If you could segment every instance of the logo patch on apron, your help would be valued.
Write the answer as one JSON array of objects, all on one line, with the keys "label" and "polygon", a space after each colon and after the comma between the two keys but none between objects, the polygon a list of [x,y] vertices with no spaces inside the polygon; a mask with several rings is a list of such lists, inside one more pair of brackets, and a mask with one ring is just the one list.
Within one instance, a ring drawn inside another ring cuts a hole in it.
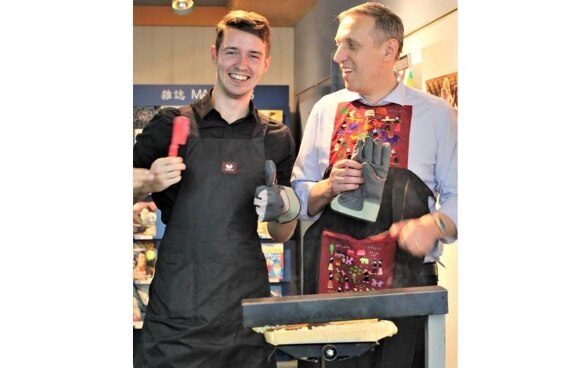
[{"label": "logo patch on apron", "polygon": [[221,171],[226,174],[233,174],[237,173],[237,163],[235,162],[223,161],[221,165]]}]

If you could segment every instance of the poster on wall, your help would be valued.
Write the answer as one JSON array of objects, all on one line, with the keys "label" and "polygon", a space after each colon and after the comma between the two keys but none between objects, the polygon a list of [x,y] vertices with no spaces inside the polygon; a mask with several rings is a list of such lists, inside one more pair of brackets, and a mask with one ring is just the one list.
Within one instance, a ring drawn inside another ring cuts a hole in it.
[{"label": "poster on wall", "polygon": [[457,110],[458,106],[458,79],[457,72],[453,73],[434,78],[426,81],[426,86],[427,92],[442,98],[448,102],[453,108]]},{"label": "poster on wall", "polygon": [[283,111],[281,110],[269,110],[259,109],[258,112],[261,115],[263,115],[272,120],[283,124]]},{"label": "poster on wall", "polygon": [[[139,118],[143,121],[148,120],[149,115],[153,116],[157,111],[163,107],[170,106],[180,106],[188,104],[196,100],[200,100],[205,96],[213,85],[133,85],[133,104],[134,108],[142,107],[145,109],[135,110],[135,119]],[[264,110],[281,110],[283,113],[284,124],[289,125],[289,86],[285,85],[259,85],[255,87],[252,98],[256,108]]]},{"label": "poster on wall", "polygon": [[[133,85],[133,128],[134,140],[145,126],[162,108],[169,107],[179,107],[201,99],[206,96],[212,85]],[[259,85],[256,86],[252,97],[256,108],[263,114],[290,127],[289,86],[285,85]]]}]

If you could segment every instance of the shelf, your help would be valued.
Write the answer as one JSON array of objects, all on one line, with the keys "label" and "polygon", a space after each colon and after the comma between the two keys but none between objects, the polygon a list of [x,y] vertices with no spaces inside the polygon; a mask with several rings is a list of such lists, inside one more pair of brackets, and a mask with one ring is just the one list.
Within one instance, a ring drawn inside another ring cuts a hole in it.
[{"label": "shelf", "polygon": [[135,285],[150,285],[152,281],[152,279],[148,279],[150,280],[133,280]]},{"label": "shelf", "polygon": [[133,240],[143,240],[154,241],[158,241],[162,239],[160,238],[149,236],[134,235],[133,238]]}]

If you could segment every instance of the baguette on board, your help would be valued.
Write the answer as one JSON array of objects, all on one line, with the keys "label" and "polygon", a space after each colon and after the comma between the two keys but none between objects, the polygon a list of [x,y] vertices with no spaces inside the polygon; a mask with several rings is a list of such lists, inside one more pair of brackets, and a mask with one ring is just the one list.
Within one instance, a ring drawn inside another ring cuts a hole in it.
[{"label": "baguette on board", "polygon": [[396,325],[392,322],[387,320],[369,319],[364,319],[360,320],[340,321],[333,322],[300,324],[275,326],[254,327],[253,330],[258,333],[264,334],[265,339],[268,343],[276,346],[280,345],[301,344],[330,343],[373,342],[379,341],[381,338],[392,336],[398,332]]}]

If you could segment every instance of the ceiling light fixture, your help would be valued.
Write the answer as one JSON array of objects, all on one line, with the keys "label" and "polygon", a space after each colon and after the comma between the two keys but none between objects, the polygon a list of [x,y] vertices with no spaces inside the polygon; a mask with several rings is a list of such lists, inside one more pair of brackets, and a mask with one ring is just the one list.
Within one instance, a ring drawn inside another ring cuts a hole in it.
[{"label": "ceiling light fixture", "polygon": [[192,12],[194,3],[193,0],[172,0],[172,4],[173,12],[177,15],[186,15],[191,13]]}]

